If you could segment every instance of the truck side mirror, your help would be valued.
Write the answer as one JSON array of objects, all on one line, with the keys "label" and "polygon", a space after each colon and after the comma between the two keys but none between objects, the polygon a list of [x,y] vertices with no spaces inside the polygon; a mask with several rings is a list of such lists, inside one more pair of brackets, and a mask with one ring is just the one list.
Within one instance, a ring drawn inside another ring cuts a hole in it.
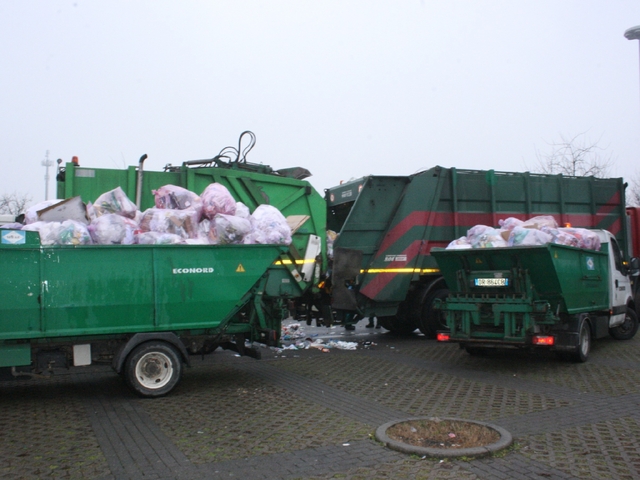
[{"label": "truck side mirror", "polygon": [[629,264],[629,275],[633,277],[636,277],[640,275],[640,260],[636,257],[634,257],[630,259]]}]

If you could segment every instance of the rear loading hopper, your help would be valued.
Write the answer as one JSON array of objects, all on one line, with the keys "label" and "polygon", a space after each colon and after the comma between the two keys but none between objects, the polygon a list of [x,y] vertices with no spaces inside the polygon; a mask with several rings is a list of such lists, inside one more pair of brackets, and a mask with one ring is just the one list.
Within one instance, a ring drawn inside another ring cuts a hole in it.
[{"label": "rear loading hopper", "polygon": [[553,244],[539,246],[432,251],[451,293],[438,307],[444,311],[450,332],[442,332],[442,339],[458,342],[474,353],[479,347],[500,346],[528,347],[537,345],[550,346],[560,351],[573,351],[580,347],[581,322],[588,322],[595,337],[602,331],[607,332],[610,306],[610,269],[608,253]]}]

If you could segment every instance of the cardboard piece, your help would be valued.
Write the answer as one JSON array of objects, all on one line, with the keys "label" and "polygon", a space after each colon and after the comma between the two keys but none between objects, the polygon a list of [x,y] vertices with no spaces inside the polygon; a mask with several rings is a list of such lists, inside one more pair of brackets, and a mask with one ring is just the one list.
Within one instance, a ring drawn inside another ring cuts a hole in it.
[{"label": "cardboard piece", "polygon": [[86,206],[82,201],[80,196],[76,196],[62,201],[54,205],[48,207],[37,212],[38,218],[39,221],[54,222],[62,222],[68,220],[72,220],[87,224],[91,223],[86,213]]}]

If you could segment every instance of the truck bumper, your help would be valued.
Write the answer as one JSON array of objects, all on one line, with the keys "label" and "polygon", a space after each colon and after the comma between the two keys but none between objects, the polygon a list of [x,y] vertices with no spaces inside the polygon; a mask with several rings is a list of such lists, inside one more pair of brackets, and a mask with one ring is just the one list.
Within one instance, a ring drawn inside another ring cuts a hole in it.
[{"label": "truck bumper", "polygon": [[503,339],[494,341],[486,339],[471,338],[451,337],[447,331],[438,332],[437,339],[441,341],[460,344],[461,348],[465,348],[468,346],[484,348],[538,348],[557,351],[575,351],[579,345],[579,335],[575,332],[555,332],[553,335],[555,339],[553,345],[535,345],[530,337],[523,341],[512,340],[512,341]]}]

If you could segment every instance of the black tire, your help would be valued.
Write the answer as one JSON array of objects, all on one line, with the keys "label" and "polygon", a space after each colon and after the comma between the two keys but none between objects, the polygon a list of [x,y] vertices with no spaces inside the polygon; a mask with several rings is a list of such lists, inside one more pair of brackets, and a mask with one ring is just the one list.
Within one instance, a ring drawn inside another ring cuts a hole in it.
[{"label": "black tire", "polygon": [[445,312],[441,310],[437,310],[433,308],[433,302],[437,299],[445,300],[449,293],[449,289],[437,289],[428,294],[423,302],[421,314],[417,323],[420,330],[427,338],[435,338],[438,331],[448,331],[449,329],[446,320],[446,316]]},{"label": "black tire", "polygon": [[590,353],[592,338],[590,324],[586,317],[583,317],[580,321],[578,330],[579,342],[575,352],[570,353],[571,360],[575,362],[582,363],[586,362]]},{"label": "black tire", "polygon": [[488,352],[486,348],[474,346],[466,346],[465,349],[468,354],[472,356],[486,356]]},{"label": "black tire", "polygon": [[377,319],[378,325],[385,329],[389,331],[391,330],[390,324],[388,321],[389,318],[393,318],[391,317],[376,317]]},{"label": "black tire", "polygon": [[392,333],[398,335],[408,335],[412,333],[416,330],[416,326],[414,322],[410,319],[405,317],[391,316],[387,316],[385,317],[378,317],[379,323],[382,327],[388,330]]},{"label": "black tire", "polygon": [[625,318],[624,322],[620,325],[609,329],[609,332],[612,337],[618,340],[628,340],[634,337],[638,330],[639,325],[637,316],[636,312],[632,309],[627,307],[626,312]]},{"label": "black tire", "polygon": [[150,341],[137,346],[128,356],[125,363],[125,379],[130,388],[137,394],[144,397],[159,397],[170,393],[180,380],[182,372],[182,360],[175,347],[165,342],[157,341]]}]

